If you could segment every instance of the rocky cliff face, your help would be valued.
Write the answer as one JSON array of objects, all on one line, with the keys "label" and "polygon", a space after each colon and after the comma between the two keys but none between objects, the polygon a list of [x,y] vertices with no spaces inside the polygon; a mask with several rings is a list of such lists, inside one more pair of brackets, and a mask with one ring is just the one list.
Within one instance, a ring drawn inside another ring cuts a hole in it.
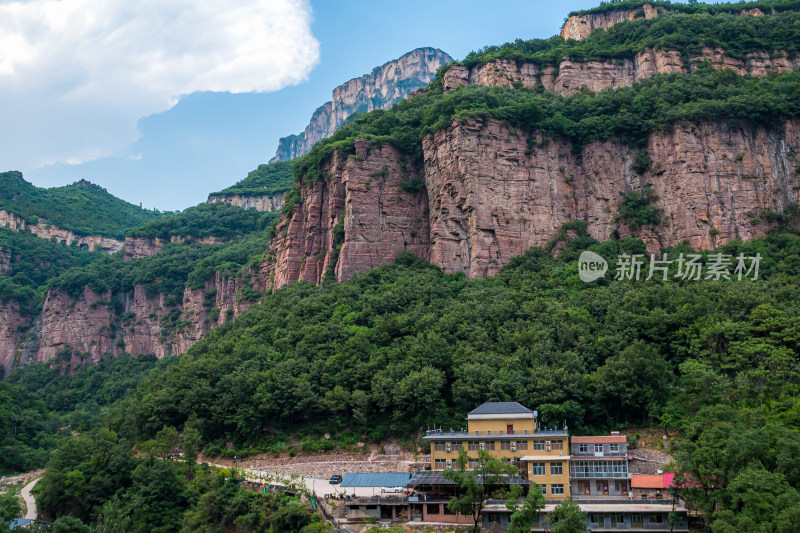
[{"label": "rocky cliff face", "polygon": [[600,28],[607,30],[614,25],[620,22],[642,18],[649,19],[657,17],[659,13],[659,9],[649,4],[645,4],[641,9],[635,9],[617,10],[604,13],[577,15],[570,16],[564,24],[561,30],[560,34],[562,38],[580,40],[585,39],[594,30]]},{"label": "rocky cliff face", "polygon": [[[616,24],[625,21],[639,19],[651,19],[669,11],[669,7],[660,6],[656,7],[650,4],[645,4],[639,8],[631,9],[623,9],[601,13],[570,15],[562,27],[560,34],[562,38],[566,39],[582,40],[586,38],[596,29],[602,29],[607,30]],[[765,12],[758,8],[741,10],[737,16],[764,16]]]},{"label": "rocky cliff face", "polygon": [[215,244],[223,242],[225,240],[214,236],[195,238],[190,235],[172,235],[168,241],[160,238],[126,237],[123,247],[123,260],[128,261],[154,255],[161,251],[162,247],[168,242],[178,242],[193,241],[202,244]]},{"label": "rocky cliff face", "polygon": [[269,195],[254,195],[220,194],[210,195],[208,199],[208,203],[226,203],[246,209],[253,208],[261,212],[278,210],[282,207],[285,194],[285,192]]},{"label": "rocky cliff face", "polygon": [[325,170],[333,177],[329,180],[316,182],[302,189],[302,202],[295,205],[290,216],[283,219],[278,225],[275,239],[262,269],[262,278],[269,280],[268,287],[279,288],[293,281],[304,280],[319,284],[328,269],[339,280],[347,280],[356,272],[376,267],[393,260],[400,251],[409,251],[426,258],[428,250],[427,212],[428,205],[421,174],[390,145],[377,146],[367,141],[356,141],[356,156],[345,158],[336,153],[326,164]]},{"label": "rocky cliff face", "polygon": [[54,289],[48,292],[41,313],[36,317],[23,316],[14,302],[0,303],[0,363],[7,374],[11,369],[24,364],[60,361],[75,366],[99,361],[103,357],[124,351],[133,355],[152,354],[161,357],[183,353],[212,329],[238,316],[252,304],[252,300],[240,299],[241,288],[252,287],[264,289],[262,284],[251,271],[238,278],[230,278],[217,274],[200,289],[194,290],[186,289],[180,305],[169,305],[163,294],[147,294],[143,287],[136,285],[131,293],[115,294],[108,292],[98,294],[87,287],[77,298],[62,290]]},{"label": "rocky cliff face", "polygon": [[770,73],[777,73],[800,68],[800,56],[782,51],[777,51],[771,54],[760,52],[751,54],[744,60],[728,56],[723,49],[704,47],[701,54],[690,56],[688,63],[684,62],[679,52],[647,49],[637,54],[633,60],[575,62],[568,59],[561,61],[558,70],[551,66],[541,67],[532,63],[524,63],[520,65],[513,61],[500,59],[470,69],[462,65],[454,65],[446,71],[443,81],[445,93],[461,86],[471,84],[512,87],[520,83],[527,88],[541,87],[562,95],[569,95],[579,92],[583,86],[595,92],[611,88],[628,87],[641,80],[657,74],[692,71],[703,61],[708,61],[717,69],[731,68],[740,75],[765,76]]},{"label": "rocky cliff face", "polygon": [[315,111],[308,126],[302,134],[285,137],[280,140],[276,155],[270,162],[283,161],[296,158],[306,153],[319,141],[332,135],[354,113],[367,112],[377,109],[385,109],[405,98],[413,91],[428,84],[434,77],[438,68],[451,62],[452,58],[441,50],[430,48],[420,48],[408,53],[397,59],[374,69],[372,73],[353,79],[334,89],[331,101],[326,103]]},{"label": "rocky cliff face", "polygon": [[[721,123],[678,126],[671,132],[650,135],[647,150],[653,161],[653,170],[641,176],[633,170],[634,150],[613,141],[591,143],[576,157],[569,142],[555,141],[526,154],[530,136],[539,134],[512,129],[499,121],[470,120],[424,139],[424,169],[412,169],[393,148],[359,141],[356,156],[345,159],[335,153],[326,164],[332,179],[302,187],[302,202],[278,225],[278,234],[262,267],[262,276],[274,290],[298,279],[319,283],[329,267],[339,281],[392,260],[399,251],[408,250],[439,265],[447,272],[464,272],[469,278],[496,274],[504,264],[530,247],[549,244],[563,225],[571,220],[586,221],[590,236],[600,240],[633,235],[644,239],[651,252],[686,241],[698,249],[709,249],[733,238],[748,239],[765,235],[770,225],[757,214],[781,212],[798,204],[796,168],[800,162],[800,121],[789,121],[782,132],[760,128],[731,128]],[[651,188],[663,221],[653,230],[632,230],[617,218],[622,193]],[[414,193],[406,192],[404,185],[421,179],[426,187]]]},{"label": "rocky cliff face", "polygon": [[108,253],[114,253],[122,249],[123,242],[106,237],[93,235],[82,236],[50,224],[45,219],[39,218],[38,224],[28,224],[23,218],[4,210],[0,210],[0,228],[7,228],[13,231],[26,232],[44,239],[54,239],[68,246],[73,244],[90,251],[102,251]]}]

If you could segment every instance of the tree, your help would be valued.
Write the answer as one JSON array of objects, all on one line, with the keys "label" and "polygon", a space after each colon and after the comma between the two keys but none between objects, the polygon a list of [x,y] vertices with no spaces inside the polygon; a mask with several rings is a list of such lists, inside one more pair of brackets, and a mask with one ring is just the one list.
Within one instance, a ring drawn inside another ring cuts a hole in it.
[{"label": "tree", "polygon": [[573,500],[565,500],[554,508],[547,516],[546,520],[550,533],[584,533],[586,529],[587,514],[581,510],[577,502]]},{"label": "tree", "polygon": [[306,509],[297,505],[287,505],[280,508],[273,513],[270,520],[270,524],[273,531],[279,531],[289,533],[296,533],[309,524],[310,518]]},{"label": "tree", "polygon": [[518,502],[522,489],[521,485],[513,485],[510,496],[506,503],[507,508],[513,511],[510,517],[510,522],[508,530],[509,533],[528,533],[539,511],[545,508],[546,501],[542,493],[541,486],[533,482],[527,495],[522,501],[520,506]]},{"label": "tree", "polygon": [[65,516],[57,519],[53,524],[52,529],[53,533],[92,533],[92,528],[88,526],[78,519],[70,516]]},{"label": "tree", "polygon": [[480,522],[485,499],[488,495],[488,486],[505,484],[508,477],[518,473],[517,468],[512,464],[500,460],[485,450],[478,450],[478,458],[479,468],[472,470],[466,470],[470,458],[462,446],[456,461],[456,469],[444,471],[442,476],[458,484],[460,494],[451,499],[448,504],[448,508],[453,512],[473,517],[474,522],[473,533],[480,533]]},{"label": "tree", "polygon": [[616,419],[619,423],[623,410],[632,415],[639,411],[644,423],[647,419],[648,409],[663,402],[666,398],[671,374],[664,358],[654,347],[642,341],[637,340],[617,354],[609,358],[597,371],[596,384],[600,397],[616,407]]},{"label": "tree", "polygon": [[0,532],[9,531],[9,527],[8,524],[13,520],[19,517],[21,513],[21,507],[16,496],[12,494],[4,494],[0,496]]},{"label": "tree", "polygon": [[186,462],[193,464],[196,462],[198,451],[201,441],[201,435],[195,426],[187,424],[182,439],[182,445],[183,457]]}]

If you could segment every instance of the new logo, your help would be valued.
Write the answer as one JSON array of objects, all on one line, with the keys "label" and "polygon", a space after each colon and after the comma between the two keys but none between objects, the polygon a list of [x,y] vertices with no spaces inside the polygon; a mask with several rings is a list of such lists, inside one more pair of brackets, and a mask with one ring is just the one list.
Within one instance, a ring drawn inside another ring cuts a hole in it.
[{"label": "new logo", "polygon": [[583,251],[580,255],[578,264],[579,272],[579,276],[582,281],[589,283],[603,277],[608,269],[608,263],[602,256],[590,251]]}]

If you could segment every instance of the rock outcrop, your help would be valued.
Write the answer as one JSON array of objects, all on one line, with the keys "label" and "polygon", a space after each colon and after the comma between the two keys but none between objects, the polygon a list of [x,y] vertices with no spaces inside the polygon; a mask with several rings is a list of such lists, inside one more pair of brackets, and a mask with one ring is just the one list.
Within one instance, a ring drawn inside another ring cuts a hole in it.
[{"label": "rock outcrop", "polygon": [[719,69],[729,68],[741,75],[765,76],[770,73],[777,73],[800,68],[800,56],[782,51],[772,53],[756,52],[751,54],[744,60],[726,55],[724,49],[704,47],[701,54],[690,56],[688,64],[684,63],[679,52],[653,49],[646,49],[639,53],[631,60],[577,62],[566,59],[561,61],[558,68],[527,63],[518,64],[511,60],[498,59],[470,69],[462,65],[451,66],[444,75],[443,81],[444,91],[449,92],[460,86],[472,84],[513,87],[519,84],[527,88],[543,87],[564,96],[576,93],[585,87],[594,92],[613,88],[628,87],[641,80],[654,75],[693,71],[704,60]]},{"label": "rock outcrop", "polygon": [[295,158],[305,154],[319,141],[330,136],[343,125],[348,118],[355,113],[369,112],[375,109],[386,109],[405,98],[413,91],[427,85],[434,77],[438,69],[452,61],[450,56],[438,49],[430,48],[419,48],[408,53],[375,69],[369,74],[350,80],[333,90],[332,99],[316,110],[304,132],[280,139],[276,155],[270,162],[283,161]]},{"label": "rock outcrop", "polygon": [[68,246],[73,244],[90,251],[100,251],[108,253],[114,253],[120,251],[123,246],[122,242],[111,238],[94,235],[83,236],[50,224],[44,218],[39,218],[37,224],[28,224],[24,218],[4,210],[0,210],[0,228],[6,228],[13,231],[26,232],[44,239],[53,239]]},{"label": "rock outcrop", "polygon": [[217,194],[209,195],[208,200],[209,203],[226,203],[246,209],[253,208],[260,212],[280,210],[284,200],[285,192],[281,192],[276,194],[254,195],[226,194]]},{"label": "rock outcrop", "polygon": [[[633,235],[644,239],[651,251],[685,242],[700,250],[715,247],[733,238],[749,239],[765,235],[770,225],[758,213],[780,213],[798,204],[795,170],[800,162],[800,120],[787,121],[783,131],[712,124],[678,125],[671,132],[651,134],[646,151],[653,160],[653,170],[640,175],[632,169],[636,151],[613,140],[586,145],[579,157],[565,141],[542,142],[540,134],[516,130],[496,120],[470,120],[424,138],[424,168],[415,170],[388,144],[381,147],[359,140],[355,157],[344,158],[336,152],[324,165],[331,178],[302,187],[302,200],[281,221],[262,269],[262,276],[274,290],[298,279],[319,284],[328,268],[339,281],[392,260],[399,251],[408,251],[440,265],[446,272],[463,272],[468,278],[495,274],[512,258],[532,246],[547,245],[570,219],[586,222],[590,236],[600,240]],[[623,193],[640,191],[646,186],[651,190],[663,222],[652,229],[631,229],[617,217]],[[528,151],[531,134],[544,146]],[[424,181],[424,188],[409,187],[416,180]]]},{"label": "rock outcrop", "polygon": [[12,301],[0,304],[0,362],[7,375],[10,370],[24,364],[53,362],[68,363],[73,368],[82,364],[95,363],[105,356],[125,352],[133,355],[154,354],[159,358],[184,352],[214,328],[238,316],[253,303],[252,299],[242,298],[241,290],[245,288],[264,289],[263,285],[252,272],[248,271],[239,277],[231,278],[217,274],[200,289],[185,289],[182,300],[176,304],[162,293],[148,294],[144,287],[136,285],[130,293],[113,294],[109,291],[98,293],[87,287],[76,297],[60,289],[52,289],[47,293],[41,313],[34,318],[20,313],[18,306]]},{"label": "rock outcrop", "polygon": [[642,18],[649,19],[657,17],[659,13],[659,9],[649,4],[644,4],[641,8],[633,9],[622,9],[609,11],[602,13],[573,15],[568,17],[561,30],[560,34],[562,38],[567,39],[581,40],[587,38],[592,31],[599,28],[607,30],[614,25],[620,22]]},{"label": "rock outcrop", "polygon": [[126,237],[123,248],[123,260],[128,261],[151,256],[159,253],[166,242],[182,242],[191,241],[203,244],[216,244],[225,242],[225,240],[214,236],[210,236],[199,238],[195,238],[190,235],[172,235],[169,240],[162,239],[157,237],[153,238],[139,237]]},{"label": "rock outcrop", "polygon": [[302,199],[278,225],[275,238],[262,269],[264,279],[269,280],[269,286],[275,289],[294,281],[304,280],[319,284],[328,270],[339,280],[349,279],[354,273],[390,262],[402,251],[409,251],[426,258],[428,250],[427,212],[428,205],[421,174],[388,143],[380,147],[366,141],[356,141],[355,157],[343,157],[337,152],[326,164],[325,170],[333,177],[329,180],[319,181],[302,189]]}]

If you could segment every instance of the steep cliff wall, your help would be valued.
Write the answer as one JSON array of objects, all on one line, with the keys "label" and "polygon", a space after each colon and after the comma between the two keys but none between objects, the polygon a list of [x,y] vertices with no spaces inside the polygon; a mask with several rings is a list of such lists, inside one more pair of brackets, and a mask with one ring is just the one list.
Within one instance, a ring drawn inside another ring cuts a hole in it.
[{"label": "steep cliff wall", "polygon": [[276,155],[269,163],[293,159],[308,152],[318,141],[331,135],[354,113],[371,111],[375,109],[385,109],[408,96],[410,92],[425,86],[433,79],[438,68],[452,61],[451,57],[440,50],[431,48],[419,48],[381,66],[374,69],[372,73],[351,80],[333,90],[332,99],[316,110],[304,132],[298,135],[292,135],[280,140]]},{"label": "steep cliff wall", "polygon": [[44,219],[40,218],[36,224],[28,224],[23,218],[4,210],[0,210],[0,228],[7,228],[13,231],[26,232],[44,239],[54,239],[68,246],[73,244],[91,251],[101,251],[114,254],[123,248],[123,242],[106,237],[94,235],[82,236],[50,224]]},{"label": "steep cliff wall", "polygon": [[[638,8],[613,10],[601,13],[579,14],[569,16],[562,27],[560,34],[562,38],[566,39],[582,40],[586,38],[596,29],[602,29],[606,30],[621,22],[638,19],[651,19],[669,11],[669,7],[645,4]],[[758,8],[744,9],[737,13],[738,16],[764,16],[765,12]]]},{"label": "steep cliff wall", "polygon": [[339,281],[348,279],[355,273],[392,261],[400,251],[410,251],[421,257],[428,256],[428,204],[421,173],[387,143],[380,147],[366,141],[358,141],[355,146],[356,156],[345,158],[337,153],[327,162],[325,170],[332,178],[302,187],[302,202],[295,205],[290,216],[283,219],[278,225],[275,239],[262,269],[264,279],[270,280],[270,287],[278,288],[294,281],[303,280],[319,283],[329,268]]},{"label": "steep cliff wall", "polygon": [[770,54],[762,52],[752,53],[744,60],[728,56],[723,49],[704,47],[701,54],[691,55],[687,65],[678,51],[646,49],[637,54],[633,60],[575,62],[567,59],[560,62],[558,70],[550,66],[541,67],[532,63],[523,63],[519,66],[515,61],[499,59],[470,69],[462,65],[454,65],[447,70],[443,78],[444,90],[448,92],[460,86],[471,84],[512,87],[519,83],[528,88],[542,87],[562,95],[574,94],[585,87],[595,92],[611,88],[628,87],[642,79],[658,74],[693,71],[701,61],[707,61],[719,69],[729,68],[741,75],[765,76],[770,73],[777,73],[800,68],[800,56],[781,51]]},{"label": "steep cliff wall", "polygon": [[259,195],[219,194],[210,195],[208,198],[208,203],[226,203],[246,209],[253,208],[260,212],[278,210],[282,207],[284,200],[285,192],[280,192],[282,193]]},{"label": "steep cliff wall", "polygon": [[645,4],[639,9],[633,9],[617,10],[603,13],[575,15],[568,17],[561,30],[560,34],[562,38],[580,40],[585,39],[594,30],[600,28],[607,29],[620,22],[642,18],[649,19],[657,17],[659,13],[659,9],[649,4]]},{"label": "steep cliff wall", "polygon": [[126,352],[133,355],[154,354],[159,358],[183,353],[212,329],[238,316],[254,302],[240,297],[243,287],[263,289],[263,285],[250,270],[236,278],[225,277],[218,273],[199,290],[185,289],[181,305],[168,305],[163,294],[148,294],[142,286],[136,285],[131,293],[115,294],[108,292],[98,294],[87,287],[79,296],[74,297],[62,290],[54,289],[48,292],[41,313],[34,318],[21,315],[15,303],[11,302],[0,305],[0,362],[7,372],[18,365],[53,361],[68,362],[74,366],[96,362],[106,355]]},{"label": "steep cliff wall", "polygon": [[[300,279],[318,284],[329,267],[340,281],[394,259],[399,251],[408,250],[441,266],[446,272],[464,272],[469,278],[496,274],[511,258],[534,246],[547,245],[568,220],[585,220],[590,235],[599,240],[633,235],[644,239],[651,252],[686,241],[698,249],[708,249],[734,238],[748,239],[764,235],[770,226],[757,215],[763,212],[781,212],[798,203],[796,168],[800,162],[800,121],[789,121],[782,132],[758,128],[731,128],[723,124],[677,125],[672,132],[650,135],[647,150],[654,168],[640,176],[634,169],[635,150],[615,141],[594,142],[576,156],[568,142],[552,141],[528,151],[531,134],[542,144],[539,134],[521,131],[494,120],[470,120],[424,138],[424,169],[414,169],[390,146],[377,147],[366,141],[357,142],[356,157],[344,158],[335,153],[325,165],[331,179],[303,186],[302,199],[280,223],[261,273],[273,290]],[[631,229],[617,218],[623,193],[639,191],[649,186],[663,221],[654,229]],[[416,179],[424,180],[425,188],[410,194],[402,186]]]}]

